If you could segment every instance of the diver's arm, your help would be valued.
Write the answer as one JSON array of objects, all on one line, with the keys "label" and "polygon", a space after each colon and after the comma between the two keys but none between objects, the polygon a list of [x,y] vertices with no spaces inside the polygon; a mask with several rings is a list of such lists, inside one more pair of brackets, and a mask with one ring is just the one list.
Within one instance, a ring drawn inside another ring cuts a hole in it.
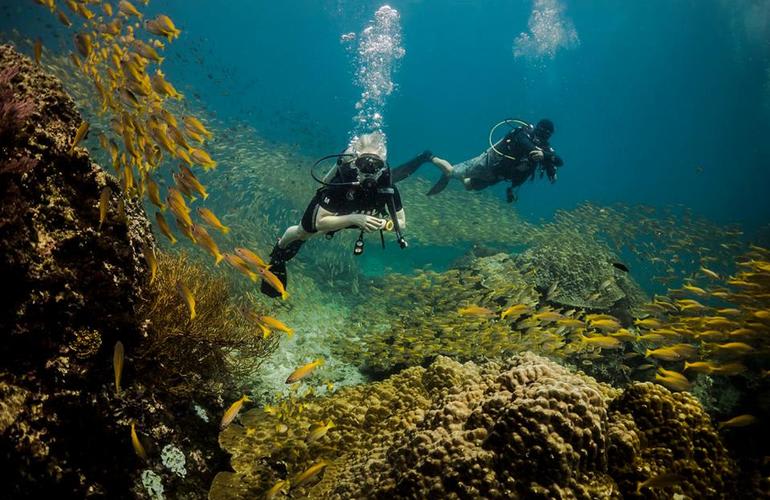
[{"label": "diver's arm", "polygon": [[318,232],[327,232],[339,230],[354,226],[368,232],[374,231],[382,228],[386,222],[382,219],[364,214],[357,214],[337,215],[319,206],[315,221]]}]

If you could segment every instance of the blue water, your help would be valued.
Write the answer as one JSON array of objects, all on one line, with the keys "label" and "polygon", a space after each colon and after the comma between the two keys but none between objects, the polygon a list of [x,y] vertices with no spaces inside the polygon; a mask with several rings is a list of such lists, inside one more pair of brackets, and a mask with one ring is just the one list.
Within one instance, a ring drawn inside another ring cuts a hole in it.
[{"label": "blue water", "polygon": [[[750,231],[770,217],[770,141],[766,140],[770,127],[770,2],[700,0],[621,2],[608,0],[547,2],[563,7],[561,16],[573,25],[580,42],[537,60],[513,56],[513,42],[520,33],[527,31],[532,1],[485,1],[479,2],[391,1],[400,14],[405,54],[392,78],[398,86],[383,109],[392,165],[426,149],[455,163],[474,156],[486,147],[489,128],[503,117],[519,117],[532,121],[548,116],[557,124],[552,143],[567,163],[554,186],[538,180],[522,187],[516,209],[530,221],[550,217],[556,209],[573,207],[586,199],[600,203],[685,204],[699,214],[720,222],[741,222]],[[344,0],[275,2],[231,1],[217,2],[153,1],[143,9],[147,14],[168,13],[184,34],[166,50],[165,74],[186,94],[198,94],[209,110],[222,118],[247,121],[272,140],[293,144],[307,154],[337,153],[349,140],[355,103],[361,90],[353,84],[354,58],[340,41],[342,33],[362,31],[382,2]],[[3,0],[11,9],[0,28],[17,27],[36,34],[39,19],[58,24],[41,6]],[[437,178],[436,170],[427,165],[418,175]],[[502,196],[502,185],[483,194]]]},{"label": "blue water", "polygon": [[[526,30],[531,1],[437,2],[391,1],[401,13],[405,55],[393,78],[398,86],[384,110],[392,165],[426,148],[455,163],[477,154],[486,146],[488,129],[501,118],[515,116],[534,121],[546,115],[554,120],[557,130],[551,142],[567,162],[554,186],[542,181],[522,186],[518,208],[522,215],[535,220],[587,200],[603,203],[683,204],[716,221],[742,222],[749,228],[768,221],[770,202],[766,189],[770,182],[770,82],[770,28],[749,28],[754,17],[770,17],[770,4],[759,2],[760,11],[747,9],[758,2],[680,1],[641,2],[561,2],[579,37],[578,46],[558,50],[554,57],[536,61],[512,56],[515,36]],[[202,64],[169,62],[165,69],[173,78],[199,88],[208,105],[221,115],[249,119],[261,130],[282,142],[300,142],[335,153],[347,140],[358,90],[352,83],[354,61],[339,39],[341,34],[362,29],[382,2],[302,2],[223,2],[214,10],[186,2],[153,2],[150,7],[171,13],[186,33],[172,49],[188,57],[193,46],[203,57]],[[420,175],[438,176],[427,166]]]}]

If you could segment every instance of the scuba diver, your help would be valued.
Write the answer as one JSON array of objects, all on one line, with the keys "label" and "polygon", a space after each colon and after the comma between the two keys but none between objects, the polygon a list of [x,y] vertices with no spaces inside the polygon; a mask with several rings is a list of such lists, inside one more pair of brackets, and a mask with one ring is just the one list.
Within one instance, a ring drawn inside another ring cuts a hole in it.
[{"label": "scuba diver", "polygon": [[[443,191],[451,178],[460,179],[467,190],[481,190],[505,180],[509,180],[511,184],[506,191],[507,201],[511,203],[517,199],[515,191],[528,179],[532,180],[539,169],[541,178],[545,173],[552,184],[557,180],[557,168],[563,165],[562,159],[556,155],[548,141],[554,132],[554,123],[548,119],[542,119],[534,126],[518,119],[507,119],[498,123],[490,130],[489,139],[490,148],[478,156],[455,165],[433,155],[427,151],[412,160],[392,170],[392,178],[394,183],[404,179],[413,173],[423,164],[429,161],[438,166],[442,171],[442,177],[426,195],[432,196]],[[513,128],[505,137],[496,143],[492,144],[492,136],[495,130],[503,124],[507,124]]]},{"label": "scuba diver", "polygon": [[[337,231],[348,228],[359,229],[360,233],[353,250],[354,255],[362,255],[364,248],[364,233],[380,231],[381,242],[384,248],[384,231],[393,231],[401,248],[408,246],[401,233],[406,223],[399,191],[392,185],[390,169],[386,161],[387,153],[384,134],[378,131],[356,137],[342,154],[325,156],[317,161],[310,170],[313,178],[322,185],[309,203],[299,224],[287,228],[274,247],[270,255],[270,270],[286,286],[287,280],[286,263],[296,255],[305,241],[319,233],[324,233],[329,240]],[[322,178],[317,177],[314,170],[322,162],[336,157],[336,165]],[[281,296],[280,292],[267,282],[262,281],[261,292],[272,297]]]}]

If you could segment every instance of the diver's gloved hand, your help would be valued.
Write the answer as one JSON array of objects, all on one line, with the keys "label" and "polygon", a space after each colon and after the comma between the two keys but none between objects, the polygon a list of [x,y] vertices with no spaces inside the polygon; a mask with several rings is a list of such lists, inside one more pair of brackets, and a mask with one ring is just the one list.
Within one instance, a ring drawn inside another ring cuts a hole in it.
[{"label": "diver's gloved hand", "polygon": [[538,161],[536,162],[543,161],[543,160],[545,156],[542,150],[538,148],[534,150],[529,153],[529,159],[533,161]]},{"label": "diver's gloved hand", "polygon": [[433,156],[432,152],[428,150],[427,150],[422,153],[419,157],[423,162],[427,162],[432,160]]},{"label": "diver's gloved hand", "polygon": [[350,216],[352,224],[358,227],[362,230],[366,232],[370,232],[378,230],[384,228],[386,221],[382,219],[372,216],[364,214],[351,214]]}]

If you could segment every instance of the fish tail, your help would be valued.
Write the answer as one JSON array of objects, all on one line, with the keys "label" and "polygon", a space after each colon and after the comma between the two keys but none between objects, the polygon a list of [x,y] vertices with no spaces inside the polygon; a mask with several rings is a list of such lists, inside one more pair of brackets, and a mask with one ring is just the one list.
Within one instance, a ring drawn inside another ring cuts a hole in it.
[{"label": "fish tail", "polygon": [[230,228],[226,226],[223,226],[222,229],[222,233],[224,234],[228,234],[230,232]]},{"label": "fish tail", "polygon": [[215,265],[218,265],[223,259],[223,257],[221,253],[217,253],[215,256]]}]

